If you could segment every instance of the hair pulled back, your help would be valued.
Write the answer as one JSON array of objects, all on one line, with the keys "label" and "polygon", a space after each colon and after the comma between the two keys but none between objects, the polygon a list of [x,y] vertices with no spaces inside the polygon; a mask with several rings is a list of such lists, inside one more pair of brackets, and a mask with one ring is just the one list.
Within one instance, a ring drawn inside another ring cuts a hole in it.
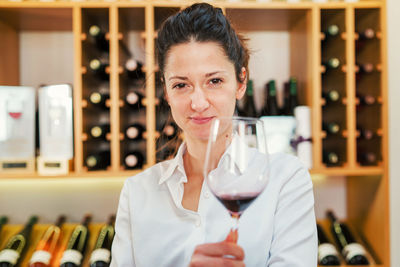
[{"label": "hair pulled back", "polygon": [[158,33],[158,37],[156,43],[157,58],[162,77],[164,76],[165,62],[171,47],[178,44],[186,43],[191,41],[204,42],[212,41],[218,43],[224,50],[230,61],[234,64],[236,77],[239,82],[244,82],[245,78],[241,76],[241,70],[243,66],[246,70],[246,74],[248,74],[248,63],[249,57],[248,50],[244,43],[244,39],[239,35],[235,31],[228,20],[223,14],[221,8],[216,8],[209,4],[205,3],[197,3],[190,6],[165,20],[162,25]]}]

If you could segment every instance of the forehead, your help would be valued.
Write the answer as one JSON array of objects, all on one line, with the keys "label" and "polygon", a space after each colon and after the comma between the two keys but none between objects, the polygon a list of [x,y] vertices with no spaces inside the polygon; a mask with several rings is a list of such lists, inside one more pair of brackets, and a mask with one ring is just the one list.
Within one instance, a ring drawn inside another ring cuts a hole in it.
[{"label": "forehead", "polygon": [[165,66],[165,71],[167,72],[177,68],[187,68],[189,64],[189,66],[198,67],[205,66],[209,66],[213,65],[221,67],[234,67],[233,63],[229,59],[223,47],[219,43],[210,41],[206,42],[198,42],[192,40],[192,41],[175,45],[171,47],[166,57]]}]

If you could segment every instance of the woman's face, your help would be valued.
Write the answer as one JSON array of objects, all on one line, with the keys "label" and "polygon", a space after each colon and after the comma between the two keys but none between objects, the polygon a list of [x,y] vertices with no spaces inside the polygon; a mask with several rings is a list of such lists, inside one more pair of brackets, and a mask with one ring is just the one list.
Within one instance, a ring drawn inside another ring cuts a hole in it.
[{"label": "woman's face", "polygon": [[[166,98],[171,108],[172,115],[175,121],[183,131],[186,138],[207,140],[209,135],[209,131],[213,118],[220,117],[232,116],[235,108],[236,100],[242,98],[245,92],[246,86],[246,79],[244,83],[237,82],[234,65],[228,58],[222,47],[215,42],[192,42],[172,46],[167,56],[164,74]],[[246,76],[245,70],[243,67],[241,75]]]}]

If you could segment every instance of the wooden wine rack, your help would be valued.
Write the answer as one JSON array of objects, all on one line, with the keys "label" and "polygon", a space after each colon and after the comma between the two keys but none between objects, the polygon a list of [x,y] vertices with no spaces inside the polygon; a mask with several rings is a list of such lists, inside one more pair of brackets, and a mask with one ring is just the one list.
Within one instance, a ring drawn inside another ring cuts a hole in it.
[{"label": "wooden wine rack", "polygon": [[[353,3],[336,2],[320,3],[307,2],[289,3],[280,1],[264,2],[249,1],[237,2],[212,2],[221,8],[240,32],[255,31],[287,31],[290,35],[290,74],[297,77],[301,90],[299,94],[300,103],[310,106],[312,111],[313,155],[313,168],[310,173],[331,176],[346,176],[348,221],[359,233],[372,250],[376,266],[390,267],[388,157],[388,106],[386,37],[386,2],[382,1],[361,1]],[[0,2],[0,31],[2,38],[0,45],[0,85],[20,85],[19,46],[18,32],[23,31],[68,31],[73,33],[74,47],[74,147],[75,154],[73,172],[61,178],[129,176],[137,173],[141,170],[127,171],[122,169],[121,159],[122,155],[121,131],[122,119],[121,99],[122,95],[121,74],[122,58],[119,44],[128,30],[138,33],[145,43],[145,68],[146,72],[145,95],[145,116],[146,134],[145,147],[146,157],[145,168],[156,164],[157,138],[159,134],[156,130],[156,75],[155,42],[156,32],[163,20],[175,12],[192,3],[192,1],[180,1],[149,0],[129,2]],[[103,171],[88,171],[84,165],[85,149],[85,108],[88,104],[84,96],[88,89],[85,83],[84,58],[85,26],[88,22],[87,13],[102,13],[101,17],[108,26],[110,73],[109,89],[110,93],[109,110],[110,134],[108,139],[111,153],[111,162],[109,168]],[[345,96],[341,113],[344,123],[344,133],[339,144],[344,161],[341,166],[328,167],[323,163],[322,154],[326,141],[326,136],[321,127],[324,116],[324,106],[321,95],[325,81],[321,72],[321,61],[324,53],[321,49],[321,21],[332,18],[339,21],[343,27],[341,57],[344,61],[342,70],[341,86]],[[357,161],[357,124],[360,119],[357,114],[357,100],[356,61],[359,55],[355,51],[356,30],[370,24],[378,25],[379,43],[372,52],[378,54],[374,63],[379,64],[379,78],[373,83],[377,90],[380,104],[370,119],[380,122],[375,131],[379,132],[379,141],[374,146],[375,152],[379,153],[379,163],[374,166],[360,166]],[[35,171],[29,174],[0,174],[0,178],[39,177]],[[131,21],[127,22],[127,16]]]},{"label": "wooden wine rack", "polygon": [[[35,250],[38,243],[47,229],[51,225],[45,224],[38,224],[34,225],[29,242],[24,254],[20,260],[20,266],[28,266],[30,258]],[[52,267],[59,267],[63,251],[66,249],[70,236],[74,229],[78,224],[76,223],[66,223],[61,228],[61,238],[52,259]],[[88,228],[89,230],[89,238],[85,252],[86,252],[84,256],[82,266],[89,266],[90,255],[93,250],[95,246],[98,235],[101,229],[105,224],[97,223],[91,223]],[[2,234],[0,242],[0,247],[4,247],[8,239],[23,229],[24,225],[6,225],[2,231]]]}]

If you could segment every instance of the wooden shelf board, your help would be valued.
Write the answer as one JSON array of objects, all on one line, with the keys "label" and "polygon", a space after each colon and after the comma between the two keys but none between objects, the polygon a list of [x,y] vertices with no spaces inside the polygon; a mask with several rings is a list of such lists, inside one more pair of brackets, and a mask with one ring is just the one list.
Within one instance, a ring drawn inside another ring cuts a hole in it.
[{"label": "wooden shelf board", "polygon": [[17,7],[9,8],[3,8],[0,4],[0,19],[10,25],[16,29],[20,31],[72,31],[72,7],[61,7],[45,8],[41,7],[35,8],[25,7],[15,8]]},{"label": "wooden shelf board", "polygon": [[129,177],[137,174],[143,171],[143,169],[136,170],[131,170],[112,172],[114,171],[90,171],[77,173],[73,172],[67,175],[63,175],[55,176],[56,175],[46,176],[40,175],[36,173],[30,174],[0,174],[0,184],[2,179],[38,179],[36,178],[45,179],[55,179],[53,178],[62,179],[68,179],[91,178],[99,178],[104,179],[102,178],[119,177],[124,177],[128,178]]},{"label": "wooden shelf board", "polygon": [[348,176],[359,176],[378,175],[382,175],[384,171],[383,172],[383,168],[373,166],[375,167],[366,167],[352,168],[328,167],[324,168],[312,169],[310,170],[310,174],[315,175],[324,175],[337,176],[341,175]]},{"label": "wooden shelf board", "polygon": [[[80,178],[98,178],[121,177],[129,177],[137,174],[143,171],[145,169],[140,169],[136,170],[115,171],[90,171],[77,173],[72,171],[69,175],[51,176],[46,176],[40,175],[36,173],[28,174],[4,174],[0,175],[0,183],[1,179],[18,178],[22,179],[27,178],[27,179],[42,178],[44,179],[49,178],[69,178],[73,179]],[[332,167],[330,168],[326,167],[326,168],[311,169],[310,172],[311,175],[347,176],[360,176],[379,175],[383,175],[383,168],[379,167],[360,167],[351,169],[349,168]]]}]

